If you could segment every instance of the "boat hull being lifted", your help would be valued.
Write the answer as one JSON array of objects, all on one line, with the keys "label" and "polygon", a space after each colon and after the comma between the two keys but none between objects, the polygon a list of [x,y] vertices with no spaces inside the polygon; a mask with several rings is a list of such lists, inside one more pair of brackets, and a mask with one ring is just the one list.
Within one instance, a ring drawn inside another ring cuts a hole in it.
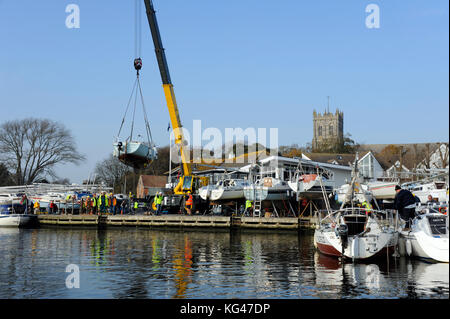
[{"label": "boat hull being lifted", "polygon": [[157,159],[157,152],[156,147],[151,147],[147,144],[149,143],[130,141],[132,142],[126,142],[122,144],[122,142],[117,142],[113,144],[114,148],[113,152],[113,156],[119,159],[123,163],[136,169],[141,169],[147,167],[153,160]]}]

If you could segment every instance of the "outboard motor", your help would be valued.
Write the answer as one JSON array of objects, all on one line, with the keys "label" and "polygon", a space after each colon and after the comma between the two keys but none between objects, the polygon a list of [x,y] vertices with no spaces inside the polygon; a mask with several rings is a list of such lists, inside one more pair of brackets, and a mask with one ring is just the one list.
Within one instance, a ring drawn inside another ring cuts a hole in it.
[{"label": "outboard motor", "polygon": [[345,249],[347,245],[348,233],[348,226],[345,224],[340,224],[337,228],[336,230],[338,235],[340,236],[343,250]]}]

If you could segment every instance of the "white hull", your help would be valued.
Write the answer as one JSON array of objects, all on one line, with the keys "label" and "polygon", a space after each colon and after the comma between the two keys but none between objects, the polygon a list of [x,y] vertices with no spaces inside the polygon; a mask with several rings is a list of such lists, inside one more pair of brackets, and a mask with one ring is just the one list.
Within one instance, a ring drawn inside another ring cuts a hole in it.
[{"label": "white hull", "polygon": [[202,199],[207,200],[208,198],[213,201],[226,200],[235,199],[239,199],[244,198],[244,187],[249,185],[248,180],[238,179],[228,179],[219,181],[216,185],[210,185],[203,187],[199,189],[199,194]]},{"label": "white hull", "polygon": [[372,193],[373,196],[377,199],[394,199],[396,194],[395,190],[396,182],[373,182],[368,184],[369,189]]},{"label": "white hull", "polygon": [[276,187],[254,186],[245,187],[243,192],[246,199],[253,201],[256,200],[285,200],[289,198],[289,192],[291,191],[289,187]]},{"label": "white hull", "polygon": [[157,151],[156,147],[152,147],[146,143],[133,141],[122,143],[121,149],[119,149],[119,142],[113,143],[113,156],[117,158],[126,165],[132,166],[136,168],[141,168],[146,167],[148,163],[156,159],[157,159]]},{"label": "white hull", "polygon": [[204,200],[208,200],[208,197],[210,200],[211,196],[212,186],[208,186],[210,185],[202,187],[199,190],[199,196]]},{"label": "white hull", "polygon": [[215,201],[220,200],[233,199],[237,199],[244,198],[244,193],[243,189],[233,190],[226,190],[222,188],[218,188],[220,189],[213,189],[211,192],[211,200]]},{"label": "white hull", "polygon": [[[429,259],[440,262],[449,262],[449,248],[448,225],[448,216],[441,214],[425,214],[427,215],[422,215],[420,219],[415,218],[411,227],[411,231],[401,231],[399,241],[399,251],[401,255],[412,256],[420,258]],[[446,233],[439,234],[431,232],[431,229],[428,223],[427,216],[431,216],[437,218],[442,218],[446,219]]]},{"label": "white hull", "polygon": [[0,215],[0,227],[25,227],[31,225],[36,222],[37,216],[33,215],[13,214],[7,215],[8,214],[2,215],[4,214]]},{"label": "white hull", "polygon": [[[343,247],[341,238],[336,231],[337,227],[332,224],[323,224],[315,231],[314,238],[314,246],[322,253],[336,257],[343,256],[355,260],[362,260],[374,257],[386,256],[392,254],[398,241],[398,234],[393,227],[380,227],[379,221],[375,218],[368,217],[365,223],[365,232],[359,235],[349,234],[344,242],[344,247]],[[360,215],[359,218],[365,218]]]}]

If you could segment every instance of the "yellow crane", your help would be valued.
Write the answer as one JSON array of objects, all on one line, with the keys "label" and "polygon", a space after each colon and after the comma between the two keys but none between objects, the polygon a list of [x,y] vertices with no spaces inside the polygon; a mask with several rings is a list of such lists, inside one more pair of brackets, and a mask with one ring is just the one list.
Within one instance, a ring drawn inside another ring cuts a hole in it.
[{"label": "yellow crane", "polygon": [[[144,0],[146,9],[146,13],[155,49],[155,52],[162,81],[166,101],[175,138],[175,143],[179,148],[181,160],[181,166],[182,174],[177,185],[173,190],[174,194],[179,195],[183,195],[193,193],[200,187],[208,184],[208,180],[205,178],[192,175],[192,171],[190,159],[188,156],[189,152],[187,152],[179,112],[175,96],[173,85],[171,81],[169,70],[166,57],[162,43],[158,25],[154,8],[151,0]],[[172,198],[169,202],[173,202]]]}]

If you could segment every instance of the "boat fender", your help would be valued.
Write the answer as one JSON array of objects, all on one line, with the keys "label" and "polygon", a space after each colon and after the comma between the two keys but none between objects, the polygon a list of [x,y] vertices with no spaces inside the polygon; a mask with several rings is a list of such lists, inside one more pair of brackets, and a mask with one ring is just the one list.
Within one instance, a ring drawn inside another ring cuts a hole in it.
[{"label": "boat fender", "polygon": [[412,252],[412,247],[411,242],[408,238],[405,243],[405,245],[406,251],[408,256],[411,256]]}]

